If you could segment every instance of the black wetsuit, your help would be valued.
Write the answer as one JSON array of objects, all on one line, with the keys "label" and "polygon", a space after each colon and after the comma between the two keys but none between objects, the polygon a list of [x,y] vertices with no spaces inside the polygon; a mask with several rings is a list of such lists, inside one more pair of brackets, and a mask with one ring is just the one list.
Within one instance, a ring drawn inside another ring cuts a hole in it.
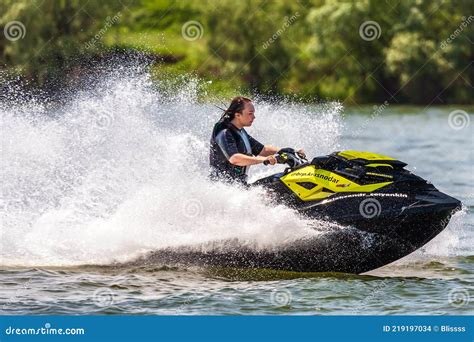
[{"label": "black wetsuit", "polygon": [[246,184],[248,171],[249,166],[237,166],[230,163],[229,160],[235,153],[258,156],[265,146],[253,138],[242,128],[240,130],[230,123],[217,123],[212,134],[210,146],[210,177],[214,180],[235,181]]}]

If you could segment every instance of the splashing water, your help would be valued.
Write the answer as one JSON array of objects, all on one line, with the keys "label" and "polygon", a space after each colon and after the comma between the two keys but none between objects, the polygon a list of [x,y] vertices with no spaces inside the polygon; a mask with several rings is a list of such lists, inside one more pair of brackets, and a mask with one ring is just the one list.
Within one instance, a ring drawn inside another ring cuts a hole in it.
[{"label": "splashing water", "polygon": [[[197,99],[199,81],[193,79],[183,87],[166,91],[157,91],[146,73],[105,77],[93,90],[78,92],[69,103],[58,108],[36,100],[21,100],[21,93],[13,105],[0,104],[2,140],[2,217],[0,263],[4,265],[36,265],[49,266],[99,264],[128,261],[155,249],[236,237],[260,247],[270,247],[318,232],[306,220],[287,207],[268,205],[260,189],[243,191],[221,184],[213,184],[207,180],[209,139],[212,126],[219,116],[212,104],[200,104]],[[340,131],[340,105],[336,103],[321,105],[310,109],[301,105],[286,103],[275,104],[256,99],[257,120],[249,132],[263,142],[282,146],[304,147],[310,155],[325,154],[335,149]],[[253,167],[251,180],[276,172],[277,168]],[[306,132],[303,141],[301,132]]]},{"label": "splashing water", "polygon": [[[281,146],[303,147],[311,157],[342,149],[367,150],[398,157],[445,192],[462,200],[467,207],[453,217],[448,227],[423,248],[402,259],[362,276],[325,274],[276,273],[264,271],[213,274],[209,269],[184,271],[132,263],[160,248],[201,243],[219,248],[219,241],[233,241],[257,248],[275,248],[301,238],[311,238],[340,227],[305,219],[286,207],[269,204],[263,192],[257,188],[246,191],[208,182],[208,145],[211,128],[220,115],[212,104],[197,101],[202,92],[200,80],[186,78],[174,85],[152,83],[147,73],[122,68],[115,63],[116,72],[97,78],[99,84],[68,95],[61,106],[29,95],[0,79],[0,85],[9,92],[0,91],[2,178],[0,244],[0,282],[5,285],[0,294],[0,308],[7,314],[316,314],[468,314],[473,312],[472,301],[465,300],[459,305],[452,302],[452,293],[464,295],[473,285],[473,241],[472,152],[466,156],[465,148],[473,139],[468,130],[453,132],[447,124],[447,113],[398,113],[394,107],[367,124],[367,116],[360,112],[346,116],[342,126],[341,105],[334,103],[312,106],[287,102],[275,103],[256,99],[257,119],[249,132],[260,141]],[[251,181],[278,171],[281,167],[252,166]],[[291,306],[275,305],[275,293],[290,294]],[[457,165],[457,180],[446,176],[446,164]],[[91,264],[108,265],[116,262],[126,262],[119,267],[73,266]],[[371,234],[363,234],[361,241],[371,248]],[[390,139],[397,127],[401,133]],[[354,129],[360,136],[352,138]],[[58,270],[48,266],[65,266]]]}]

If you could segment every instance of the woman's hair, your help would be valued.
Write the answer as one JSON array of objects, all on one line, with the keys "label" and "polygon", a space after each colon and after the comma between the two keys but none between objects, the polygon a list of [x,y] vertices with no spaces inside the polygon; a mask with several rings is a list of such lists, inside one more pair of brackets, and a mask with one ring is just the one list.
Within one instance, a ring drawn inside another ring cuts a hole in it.
[{"label": "woman's hair", "polygon": [[245,107],[245,103],[248,103],[252,101],[251,99],[242,96],[238,96],[233,98],[227,110],[225,110],[223,115],[222,116],[220,121],[227,122],[227,123],[233,120],[234,118],[236,113],[241,113]]}]

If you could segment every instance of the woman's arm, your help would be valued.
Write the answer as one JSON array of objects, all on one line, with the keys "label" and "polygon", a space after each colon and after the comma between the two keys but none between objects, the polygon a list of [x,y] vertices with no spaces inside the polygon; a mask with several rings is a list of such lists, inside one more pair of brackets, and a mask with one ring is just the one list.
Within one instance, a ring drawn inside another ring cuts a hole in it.
[{"label": "woman's arm", "polygon": [[265,145],[261,152],[260,152],[259,156],[268,156],[276,154],[280,149],[281,148],[270,145]]},{"label": "woman's arm", "polygon": [[[281,148],[270,145],[265,145],[263,149],[260,153],[259,156],[267,156],[276,154],[280,149]],[[297,149],[296,152],[302,154],[303,154],[304,157],[306,157],[305,151],[302,149]]]},{"label": "woman's arm", "polygon": [[262,163],[267,160],[268,160],[271,165],[277,164],[276,163],[276,159],[273,154],[267,157],[259,155],[260,156],[250,156],[240,153],[235,153],[229,158],[229,162],[234,165],[241,166],[246,166],[258,164]]}]

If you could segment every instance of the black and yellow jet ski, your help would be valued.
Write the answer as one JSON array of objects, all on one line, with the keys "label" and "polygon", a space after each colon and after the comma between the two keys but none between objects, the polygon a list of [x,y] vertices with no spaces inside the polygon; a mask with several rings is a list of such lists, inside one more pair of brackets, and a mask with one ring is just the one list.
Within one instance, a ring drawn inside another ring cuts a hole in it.
[{"label": "black and yellow jet ski", "polygon": [[243,246],[237,241],[220,241],[200,246],[183,246],[179,251],[170,249],[159,251],[148,257],[148,262],[245,268],[262,268],[306,272],[337,272],[360,273],[375,269],[399,259],[420,248],[442,231],[447,225],[452,215],[462,207],[460,201],[441,192],[430,183],[404,168],[407,164],[390,157],[368,152],[348,151],[335,152],[329,155],[315,158],[310,162],[292,149],[281,149],[277,155],[278,162],[289,166],[284,171],[259,180],[251,185],[266,188],[276,203],[283,203],[307,217],[337,223],[337,227],[320,236],[294,241],[275,250],[258,249]]}]

